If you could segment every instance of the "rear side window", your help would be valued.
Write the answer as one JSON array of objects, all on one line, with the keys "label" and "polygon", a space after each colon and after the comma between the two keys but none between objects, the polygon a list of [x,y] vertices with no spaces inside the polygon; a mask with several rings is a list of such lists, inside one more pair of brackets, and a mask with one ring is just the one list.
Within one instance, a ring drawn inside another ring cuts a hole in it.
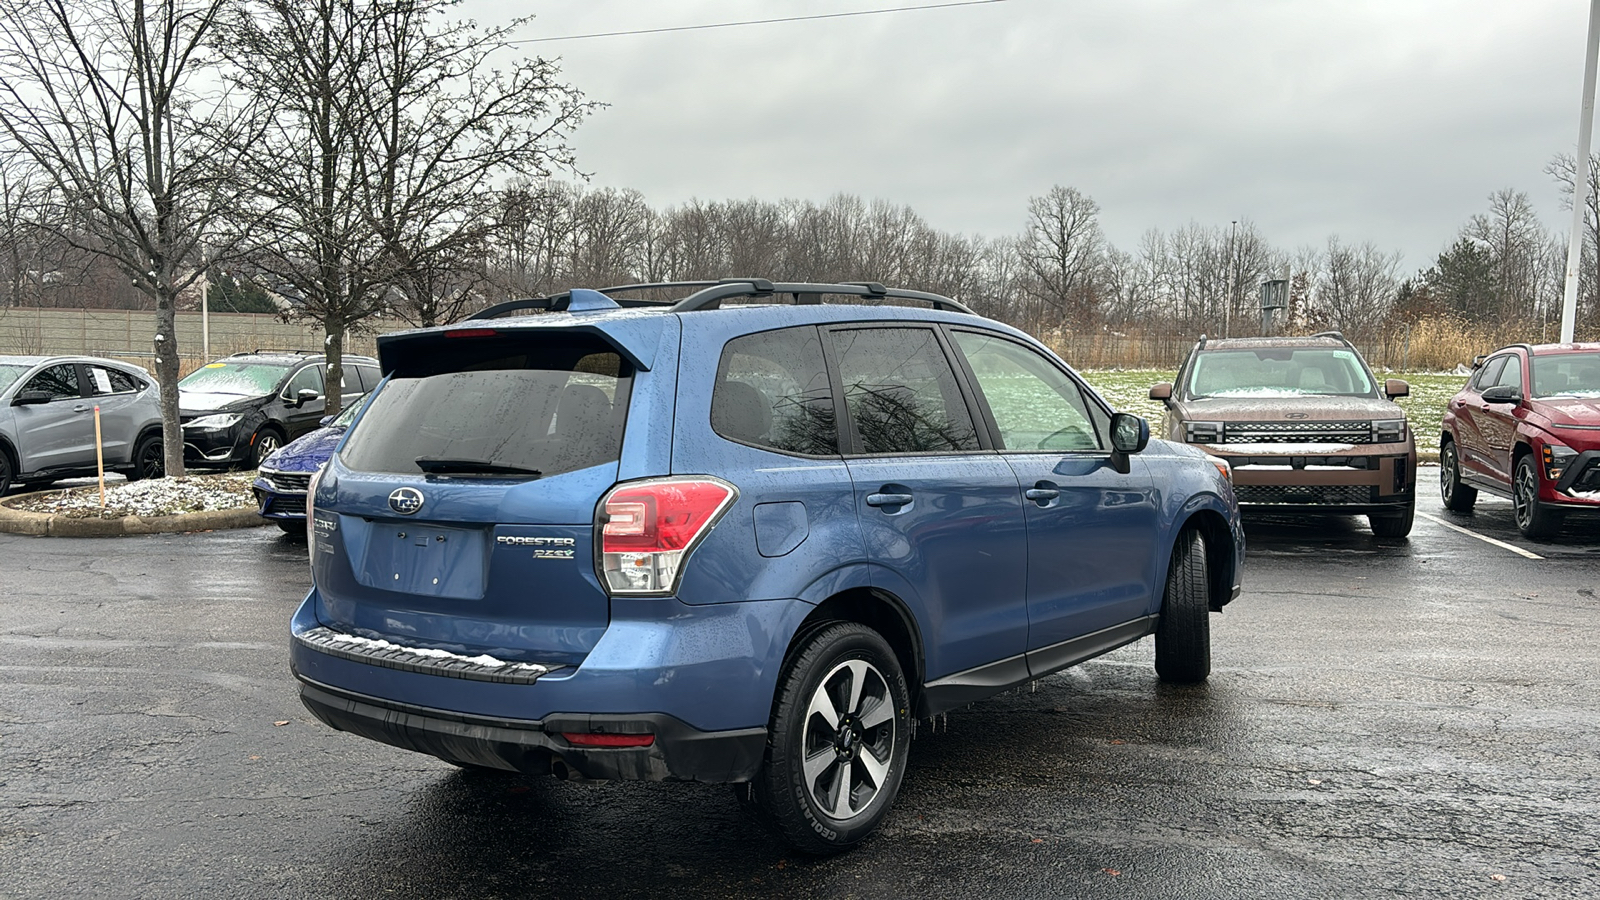
[{"label": "rear side window", "polygon": [[728,439],[784,452],[815,456],[838,455],[838,447],[833,401],[817,328],[809,326],[750,335],[730,341],[723,350],[711,405],[711,422],[716,433]]},{"label": "rear side window", "polygon": [[370,391],[376,388],[382,377],[380,371],[376,367],[364,365],[359,365],[354,368],[356,368],[363,386],[363,390]]},{"label": "rear side window", "polygon": [[88,374],[93,392],[97,396],[102,395],[137,392],[141,386],[132,376],[120,370],[106,367],[89,365],[85,367]]},{"label": "rear side window", "polygon": [[[463,347],[461,340],[429,358],[428,372],[398,371],[375,397],[341,453],[341,460],[356,470],[417,475],[427,470],[450,475],[514,475],[535,472],[546,477],[619,459],[633,371],[619,354],[597,340],[531,341],[514,350],[507,341],[490,341],[479,347]],[[439,363],[448,359],[454,371],[438,371]]]},{"label": "rear side window", "polygon": [[872,454],[949,452],[979,449],[976,431],[961,395],[953,371],[933,330],[922,328],[871,328],[831,332],[847,406],[858,437],[860,453]]}]

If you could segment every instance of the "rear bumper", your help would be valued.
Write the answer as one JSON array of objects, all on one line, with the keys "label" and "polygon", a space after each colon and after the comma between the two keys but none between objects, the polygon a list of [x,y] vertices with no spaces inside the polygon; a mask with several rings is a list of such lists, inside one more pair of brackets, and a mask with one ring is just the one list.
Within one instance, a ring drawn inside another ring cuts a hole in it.
[{"label": "rear bumper", "polygon": [[[584,778],[618,780],[745,782],[754,778],[763,760],[767,735],[765,727],[716,732],[699,731],[674,717],[659,713],[623,715],[552,714],[541,720],[508,720],[458,714],[360,695],[317,683],[301,676],[301,700],[314,716],[332,728],[391,745],[452,761],[532,774],[563,774],[562,769]],[[563,732],[654,735],[654,742],[648,747],[610,748],[575,747],[562,736]]]}]

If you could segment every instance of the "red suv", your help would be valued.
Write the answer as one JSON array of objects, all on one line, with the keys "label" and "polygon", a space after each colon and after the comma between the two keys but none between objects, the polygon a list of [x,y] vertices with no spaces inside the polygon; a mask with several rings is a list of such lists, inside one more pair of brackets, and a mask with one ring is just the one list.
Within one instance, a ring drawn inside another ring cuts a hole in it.
[{"label": "red suv", "polygon": [[1539,539],[1554,535],[1568,512],[1600,510],[1600,343],[1512,345],[1476,360],[1471,380],[1450,402],[1444,416],[1440,450],[1442,499],[1449,510],[1471,511],[1480,489],[1512,499],[1517,527],[1525,537]]}]

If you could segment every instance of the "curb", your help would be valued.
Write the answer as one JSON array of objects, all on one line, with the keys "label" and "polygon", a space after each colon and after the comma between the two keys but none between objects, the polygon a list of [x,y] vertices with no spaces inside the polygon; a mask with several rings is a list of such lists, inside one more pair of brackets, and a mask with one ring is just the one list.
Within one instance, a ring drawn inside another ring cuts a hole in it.
[{"label": "curb", "polygon": [[10,503],[57,492],[45,491],[10,496],[0,500],[0,533],[46,536],[79,537],[100,537],[168,533],[176,533],[264,526],[270,521],[261,517],[254,506],[228,510],[213,510],[158,517],[127,516],[119,518],[74,518],[57,514],[36,513],[11,508]]}]

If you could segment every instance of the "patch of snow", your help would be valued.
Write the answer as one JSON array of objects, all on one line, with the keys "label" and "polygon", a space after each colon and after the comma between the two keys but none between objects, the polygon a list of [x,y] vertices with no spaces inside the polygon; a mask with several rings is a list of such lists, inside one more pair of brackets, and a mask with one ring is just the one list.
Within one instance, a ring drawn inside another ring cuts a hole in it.
[{"label": "patch of snow", "polygon": [[107,483],[105,510],[101,509],[98,485],[53,492],[13,506],[24,511],[80,518],[120,518],[124,516],[159,517],[192,512],[246,508],[257,504],[249,486],[255,477],[254,471],[249,473],[176,478],[158,478],[112,484]]},{"label": "patch of snow", "polygon": [[550,671],[549,667],[537,664],[507,662],[486,654],[471,657],[442,650],[427,648],[416,648],[395,644],[386,640],[374,639],[339,633],[335,633],[330,639],[334,643],[350,644],[374,650],[394,650],[410,655],[433,659],[449,659],[461,661],[489,668],[506,668],[543,674]]},{"label": "patch of snow", "polygon": [[1221,443],[1204,445],[1230,453],[1278,455],[1313,455],[1345,452],[1354,449],[1355,445],[1334,443],[1246,443]]}]

